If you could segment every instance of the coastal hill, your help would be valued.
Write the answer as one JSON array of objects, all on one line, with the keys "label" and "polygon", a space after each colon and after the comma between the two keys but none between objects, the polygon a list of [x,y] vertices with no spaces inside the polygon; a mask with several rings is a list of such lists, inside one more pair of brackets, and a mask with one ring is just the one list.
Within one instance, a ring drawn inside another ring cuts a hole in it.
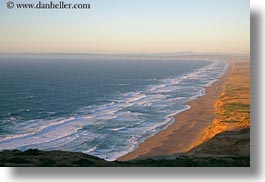
[{"label": "coastal hill", "polygon": [[225,131],[218,134],[211,139],[190,150],[190,151],[185,154],[185,156],[196,157],[218,157],[235,156],[233,157],[240,156],[249,156],[250,154],[250,128],[240,130],[236,131]]},{"label": "coastal hill", "polygon": [[192,157],[180,156],[173,160],[159,159],[158,160],[152,159],[136,160],[123,162],[115,161],[111,162],[89,155],[81,153],[74,152],[58,151],[43,151],[31,149],[23,152],[17,150],[9,151],[4,151],[0,153],[0,166],[7,167],[248,167],[250,159],[249,156],[244,156],[232,157],[228,156],[224,157]]},{"label": "coastal hill", "polygon": [[214,120],[211,125],[205,129],[201,136],[190,148],[188,155],[198,156],[205,155],[209,156],[222,155],[250,155],[250,66],[248,61],[237,61],[231,63],[232,70],[231,75],[228,80],[224,91],[217,101],[215,105],[215,110],[216,116]]}]

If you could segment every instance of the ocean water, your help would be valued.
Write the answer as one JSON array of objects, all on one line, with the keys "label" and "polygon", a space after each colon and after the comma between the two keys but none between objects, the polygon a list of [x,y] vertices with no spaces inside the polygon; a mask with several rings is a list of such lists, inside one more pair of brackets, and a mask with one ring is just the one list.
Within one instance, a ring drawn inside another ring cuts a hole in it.
[{"label": "ocean water", "polygon": [[109,160],[113,160],[135,149],[145,139],[164,129],[174,121],[172,116],[190,108],[185,103],[204,94],[205,88],[210,85],[222,75],[227,67],[227,63],[218,61],[160,60],[93,59],[74,58],[70,59],[57,58],[7,58],[0,58],[0,150],[11,149],[25,150],[31,148],[46,150],[54,150],[77,151],[97,156]]}]

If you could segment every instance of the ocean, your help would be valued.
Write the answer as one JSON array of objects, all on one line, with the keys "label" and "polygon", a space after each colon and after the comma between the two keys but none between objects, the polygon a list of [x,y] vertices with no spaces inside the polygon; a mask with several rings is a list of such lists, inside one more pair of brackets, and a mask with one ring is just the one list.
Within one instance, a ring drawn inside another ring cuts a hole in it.
[{"label": "ocean", "polygon": [[111,161],[134,150],[137,146],[147,138],[164,129],[174,121],[174,115],[190,108],[186,102],[205,94],[205,88],[213,83],[224,73],[228,64],[220,61],[182,60],[106,59],[83,58],[73,57],[69,58],[37,57],[0,57],[0,150],[11,149],[27,150],[31,148],[45,150],[59,150],[81,152],[93,155]]}]

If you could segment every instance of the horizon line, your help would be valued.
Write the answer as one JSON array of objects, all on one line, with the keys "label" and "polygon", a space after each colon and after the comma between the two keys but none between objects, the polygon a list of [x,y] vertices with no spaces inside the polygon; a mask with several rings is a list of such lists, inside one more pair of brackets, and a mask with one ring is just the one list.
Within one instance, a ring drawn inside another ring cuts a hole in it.
[{"label": "horizon line", "polygon": [[133,53],[92,53],[86,52],[88,53],[82,52],[0,52],[0,54],[44,54],[70,54],[75,55],[73,54],[86,55],[172,55],[176,54],[183,55],[205,55],[209,54],[214,55],[250,55],[250,51],[249,53],[241,53],[237,52],[233,53],[217,52],[202,52],[184,51],[180,51],[178,52],[165,52],[149,53],[145,52]]}]

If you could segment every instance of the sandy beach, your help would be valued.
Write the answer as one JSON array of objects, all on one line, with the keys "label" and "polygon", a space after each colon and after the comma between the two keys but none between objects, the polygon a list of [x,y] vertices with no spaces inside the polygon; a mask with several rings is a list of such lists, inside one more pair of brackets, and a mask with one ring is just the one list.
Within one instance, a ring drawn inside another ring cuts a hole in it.
[{"label": "sandy beach", "polygon": [[[235,59],[231,64],[231,72],[224,91],[216,102],[214,106],[215,106],[215,112],[216,116],[212,123],[206,128],[200,138],[196,141],[190,147],[191,151],[195,147],[206,142],[214,137],[218,134],[225,131],[238,131],[244,129],[250,129],[250,63],[248,58],[242,59]],[[249,153],[249,147],[245,147],[244,153]],[[218,146],[219,145],[224,142],[219,142]],[[229,147],[230,150],[234,147]],[[242,150],[243,148],[239,149]]]},{"label": "sandy beach", "polygon": [[225,74],[210,86],[206,88],[205,95],[201,96],[194,100],[186,103],[191,106],[191,108],[176,115],[174,123],[164,130],[159,132],[153,136],[145,140],[136,150],[125,155],[116,160],[125,161],[132,160],[138,158],[146,158],[164,156],[169,156],[173,154],[187,152],[194,143],[199,140],[203,133],[206,128],[211,124],[215,117],[215,109],[214,105],[224,90],[228,79],[231,73],[231,63],[225,73]]}]

